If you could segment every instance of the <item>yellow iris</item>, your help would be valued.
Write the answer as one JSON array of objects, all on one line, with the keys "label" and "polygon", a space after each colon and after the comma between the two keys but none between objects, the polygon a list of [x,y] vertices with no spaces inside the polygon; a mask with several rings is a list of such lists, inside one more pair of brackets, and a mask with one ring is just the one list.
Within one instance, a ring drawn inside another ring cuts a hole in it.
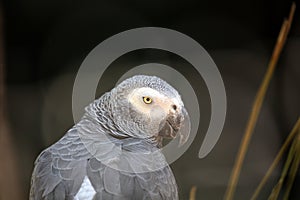
[{"label": "yellow iris", "polygon": [[143,99],[144,103],[148,104],[152,103],[152,99],[149,97],[143,97]]}]

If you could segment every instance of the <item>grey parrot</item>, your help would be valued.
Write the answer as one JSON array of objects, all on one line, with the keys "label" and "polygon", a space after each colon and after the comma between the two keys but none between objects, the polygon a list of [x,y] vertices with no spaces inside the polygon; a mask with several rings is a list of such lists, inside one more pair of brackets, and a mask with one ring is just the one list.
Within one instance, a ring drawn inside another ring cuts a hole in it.
[{"label": "grey parrot", "polygon": [[61,139],[40,153],[36,160],[31,180],[30,200],[104,200],[149,200],[174,200],[178,199],[177,185],[173,174],[161,150],[164,138],[179,138],[179,146],[185,143],[189,137],[190,127],[189,117],[180,96],[176,90],[165,81],[155,76],[136,75],[123,81],[110,91],[105,93],[85,108],[85,113],[79,122],[72,127]]}]

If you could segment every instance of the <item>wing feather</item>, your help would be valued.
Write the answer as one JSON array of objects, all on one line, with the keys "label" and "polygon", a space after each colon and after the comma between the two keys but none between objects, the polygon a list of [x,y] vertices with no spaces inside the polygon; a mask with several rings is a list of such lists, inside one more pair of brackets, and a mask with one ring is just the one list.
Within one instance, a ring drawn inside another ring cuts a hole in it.
[{"label": "wing feather", "polygon": [[[85,175],[85,167],[89,154],[82,143],[79,142],[80,139],[78,135],[76,138],[76,129],[71,129],[63,138],[53,145],[47,149],[42,152],[38,157],[35,163],[35,167],[32,176],[32,180],[30,196],[30,200],[53,199],[65,199],[66,195],[71,196],[75,194],[79,189]],[[78,153],[77,159],[72,158],[72,153]]]},{"label": "wing feather", "polygon": [[[172,172],[168,165],[158,170],[141,173],[134,173],[134,170],[146,169],[159,162],[165,162],[163,155],[157,154],[151,155],[157,148],[145,141],[132,138],[117,141],[117,145],[107,149],[108,143],[106,142],[96,141],[94,145],[96,144],[94,153],[99,152],[100,155],[91,154],[86,148],[78,134],[76,129],[71,129],[63,138],[40,154],[35,163],[35,168],[32,177],[32,182],[30,200],[73,199],[79,190],[86,175],[87,176],[96,192],[94,199],[137,200],[146,199],[163,200],[174,200],[178,199],[176,182]],[[124,169],[129,169],[129,171],[121,171],[111,168],[118,165]],[[115,164],[108,166],[99,160],[100,157],[106,162],[112,162]],[[140,152],[137,154],[128,154],[124,152]],[[139,156],[141,152],[146,153],[147,156]],[[118,152],[113,151],[118,148]],[[120,147],[122,153],[120,155]]]}]

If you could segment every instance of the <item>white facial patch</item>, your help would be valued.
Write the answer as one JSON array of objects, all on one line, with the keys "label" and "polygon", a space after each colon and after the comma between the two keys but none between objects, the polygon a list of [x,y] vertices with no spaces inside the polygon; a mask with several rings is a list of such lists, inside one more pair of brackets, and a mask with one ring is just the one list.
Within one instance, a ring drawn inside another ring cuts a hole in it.
[{"label": "white facial patch", "polygon": [[[143,113],[148,114],[150,114],[150,112],[153,108],[153,106],[159,106],[166,114],[167,112],[168,114],[171,103],[171,100],[157,91],[151,88],[143,87],[144,88],[139,88],[132,91],[132,92],[128,97],[129,102],[137,108],[137,109]],[[145,104],[144,100],[143,102],[143,97],[148,97],[152,99],[152,102],[149,104]]]},{"label": "white facial patch", "polygon": [[[146,87],[141,87],[143,88],[138,88],[133,90],[128,96],[128,100],[131,104],[141,115],[140,117],[145,121],[144,126],[147,127],[147,133],[151,135],[157,133],[161,130],[162,126],[170,113],[175,113],[176,111],[181,109],[182,104],[181,100],[173,97],[169,97],[154,89]],[[145,100],[146,97],[146,102]]]}]

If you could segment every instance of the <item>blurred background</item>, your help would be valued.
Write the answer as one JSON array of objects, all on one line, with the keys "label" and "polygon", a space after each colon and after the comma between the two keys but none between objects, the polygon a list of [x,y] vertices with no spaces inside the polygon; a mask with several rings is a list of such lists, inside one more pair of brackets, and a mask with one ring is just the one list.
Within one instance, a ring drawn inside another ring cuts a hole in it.
[{"label": "blurred background", "polygon": [[[199,1],[195,0],[175,1],[168,0],[162,1],[112,0],[108,1],[90,0],[86,1],[74,0],[26,0],[2,0],[1,5],[1,63],[6,69],[0,73],[5,79],[5,94],[4,98],[6,105],[3,109],[6,118],[1,118],[1,167],[5,170],[1,171],[0,199],[28,199],[30,181],[34,160],[42,150],[57,141],[73,125],[71,96],[74,79],[82,61],[92,49],[105,39],[122,31],[139,27],[152,26],[163,27],[179,31],[193,38],[207,50],[217,65],[223,78],[227,94],[227,116],[223,132],[217,144],[211,153],[203,159],[198,159],[198,153],[208,126],[210,117],[210,101],[205,83],[188,62],[174,54],[158,50],[140,50],[123,55],[111,65],[99,82],[98,95],[112,88],[122,73],[139,64],[154,62],[166,64],[182,72],[194,87],[200,105],[201,117],[199,130],[196,138],[186,153],[171,165],[177,181],[181,199],[188,199],[190,188],[197,185],[197,199],[222,199],[226,189],[228,181],[256,92],[262,79],[283,20],[288,15],[291,4],[290,0],[265,0],[243,1],[234,0],[220,1]],[[269,89],[245,160],[237,190],[236,199],[249,199],[251,195],[274,158],[284,140],[299,116],[300,110],[300,22],[298,8],[295,15],[290,34]],[[266,199],[280,174],[282,162],[264,189],[259,199]],[[292,193],[291,199],[299,199],[300,174],[298,174]]]}]

